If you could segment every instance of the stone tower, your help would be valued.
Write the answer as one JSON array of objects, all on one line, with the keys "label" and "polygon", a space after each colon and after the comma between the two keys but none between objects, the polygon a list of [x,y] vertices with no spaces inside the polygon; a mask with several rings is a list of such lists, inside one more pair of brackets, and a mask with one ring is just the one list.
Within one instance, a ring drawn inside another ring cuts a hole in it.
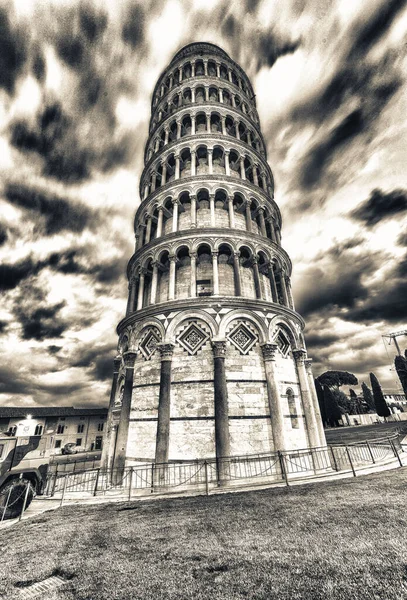
[{"label": "stone tower", "polygon": [[274,198],[274,183],[260,126],[253,89],[244,71],[220,48],[210,43],[193,43],[179,50],[160,77],[153,92],[149,136],[145,147],[144,168],[140,181],[141,202],[135,217],[136,249],[128,264],[129,291],[126,317],[118,324],[119,352],[115,364],[103,465],[120,469],[140,462],[178,460],[251,454],[279,450],[322,446],[326,444],[311,370],[302,333],[304,322],[294,307],[290,283],[291,261],[281,244],[281,215]]}]

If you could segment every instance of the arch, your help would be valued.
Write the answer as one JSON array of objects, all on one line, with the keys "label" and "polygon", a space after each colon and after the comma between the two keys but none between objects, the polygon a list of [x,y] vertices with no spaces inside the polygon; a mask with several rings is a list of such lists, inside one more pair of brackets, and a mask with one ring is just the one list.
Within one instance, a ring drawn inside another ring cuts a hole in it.
[{"label": "arch", "polygon": [[218,245],[218,261],[219,283],[219,294],[222,296],[235,296],[236,293],[234,266],[234,258],[233,260],[234,252],[230,243],[224,243],[220,242]]},{"label": "arch", "polygon": [[168,327],[166,335],[166,342],[173,342],[175,337],[175,333],[178,327],[185,321],[192,319],[201,319],[209,328],[213,337],[217,337],[218,331],[218,326],[214,318],[204,311],[204,310],[198,309],[178,313],[173,319]]},{"label": "arch", "polygon": [[236,309],[231,311],[226,315],[222,319],[219,325],[219,338],[226,338],[226,333],[230,324],[235,320],[242,319],[250,321],[256,328],[259,335],[259,339],[260,343],[265,343],[268,338],[268,332],[267,327],[264,321],[257,315],[253,313],[240,309]]},{"label": "arch", "polygon": [[269,325],[269,339],[274,342],[278,334],[280,328],[286,333],[289,339],[290,343],[293,348],[298,347],[300,341],[299,334],[296,330],[295,326],[286,318],[282,315],[275,315],[272,319]]}]

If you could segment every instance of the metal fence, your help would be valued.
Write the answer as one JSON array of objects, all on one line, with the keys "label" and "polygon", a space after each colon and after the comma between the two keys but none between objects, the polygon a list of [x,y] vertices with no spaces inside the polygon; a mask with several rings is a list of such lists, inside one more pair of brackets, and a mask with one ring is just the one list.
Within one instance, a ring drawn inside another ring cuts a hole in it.
[{"label": "metal fence", "polygon": [[226,457],[221,459],[211,459],[186,462],[170,462],[163,464],[148,463],[125,468],[106,471],[99,468],[72,471],[67,473],[53,472],[49,473],[45,488],[45,495],[61,497],[81,495],[85,496],[102,495],[129,498],[154,494],[199,492],[209,494],[211,490],[278,483],[288,484],[296,479],[340,472],[349,472],[356,476],[357,470],[396,459],[402,467],[403,449],[397,436],[345,445],[338,444],[317,448],[310,448],[252,455]]}]

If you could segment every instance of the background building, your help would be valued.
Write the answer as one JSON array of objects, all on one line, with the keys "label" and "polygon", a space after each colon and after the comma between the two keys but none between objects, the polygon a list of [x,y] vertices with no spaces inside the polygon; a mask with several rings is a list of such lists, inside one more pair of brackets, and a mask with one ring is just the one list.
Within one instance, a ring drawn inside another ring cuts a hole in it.
[{"label": "background building", "polygon": [[50,453],[60,453],[65,444],[72,443],[86,451],[103,449],[103,439],[106,428],[107,409],[100,408],[92,409],[82,409],[71,407],[35,407],[30,408],[18,407],[0,407],[0,438],[6,434],[15,437],[41,436],[38,452],[52,451]]},{"label": "background building", "polygon": [[153,92],[150,129],[145,151],[145,165],[140,181],[141,202],[135,217],[136,249],[128,265],[129,293],[126,317],[118,325],[119,355],[116,359],[108,422],[108,440],[102,464],[121,467],[152,459],[158,462],[263,452],[326,445],[311,370],[302,333],[304,322],[294,307],[290,284],[291,262],[281,243],[281,215],[274,198],[274,183],[259,122],[254,92],[245,72],[219,47],[206,43],[194,43],[180,50],[160,77]]}]

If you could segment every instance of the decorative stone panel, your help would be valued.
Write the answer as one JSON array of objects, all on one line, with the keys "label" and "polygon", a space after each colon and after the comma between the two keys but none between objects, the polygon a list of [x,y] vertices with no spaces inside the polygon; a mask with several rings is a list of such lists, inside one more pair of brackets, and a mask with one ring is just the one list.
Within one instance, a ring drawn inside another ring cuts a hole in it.
[{"label": "decorative stone panel", "polygon": [[210,336],[209,332],[202,326],[196,322],[190,322],[182,332],[177,336],[176,340],[189,355],[195,355],[198,351],[202,349],[206,342],[209,340]]},{"label": "decorative stone panel", "polygon": [[161,337],[159,332],[157,328],[153,327],[149,327],[145,332],[139,345],[139,348],[145,360],[150,360],[152,356],[153,356],[157,349],[157,345],[161,342]]},{"label": "decorative stone panel", "polygon": [[242,355],[248,354],[253,347],[259,340],[258,335],[246,323],[240,322],[228,333],[227,338]]}]

